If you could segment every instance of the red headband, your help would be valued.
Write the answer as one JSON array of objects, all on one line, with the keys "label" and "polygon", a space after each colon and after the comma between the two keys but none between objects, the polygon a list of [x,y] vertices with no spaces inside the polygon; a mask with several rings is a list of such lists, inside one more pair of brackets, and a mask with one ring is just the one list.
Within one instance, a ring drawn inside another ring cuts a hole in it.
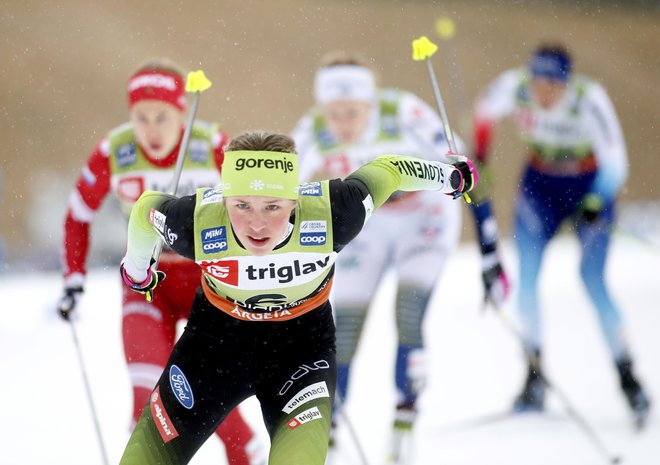
[{"label": "red headband", "polygon": [[170,104],[183,111],[186,106],[186,98],[184,92],[184,83],[182,78],[178,75],[162,71],[143,71],[135,74],[129,79],[127,88],[129,100],[129,107],[131,107],[137,102],[143,100],[159,100]]}]

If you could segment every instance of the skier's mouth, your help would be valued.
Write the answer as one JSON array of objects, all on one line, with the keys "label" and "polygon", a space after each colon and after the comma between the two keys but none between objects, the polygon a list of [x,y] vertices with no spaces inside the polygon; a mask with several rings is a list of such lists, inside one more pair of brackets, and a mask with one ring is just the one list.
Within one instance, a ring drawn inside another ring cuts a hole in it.
[{"label": "skier's mouth", "polygon": [[260,246],[264,245],[268,242],[270,238],[269,237],[259,238],[254,237],[248,235],[248,238],[253,245]]}]

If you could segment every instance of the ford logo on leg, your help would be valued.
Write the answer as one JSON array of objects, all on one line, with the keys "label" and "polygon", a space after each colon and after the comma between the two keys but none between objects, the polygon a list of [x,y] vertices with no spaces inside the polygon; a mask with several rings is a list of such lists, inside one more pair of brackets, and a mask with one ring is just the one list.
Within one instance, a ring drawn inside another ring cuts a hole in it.
[{"label": "ford logo on leg", "polygon": [[170,385],[173,392],[178,401],[187,409],[192,409],[194,403],[194,399],[191,387],[184,374],[178,366],[172,365],[169,371],[169,375]]}]

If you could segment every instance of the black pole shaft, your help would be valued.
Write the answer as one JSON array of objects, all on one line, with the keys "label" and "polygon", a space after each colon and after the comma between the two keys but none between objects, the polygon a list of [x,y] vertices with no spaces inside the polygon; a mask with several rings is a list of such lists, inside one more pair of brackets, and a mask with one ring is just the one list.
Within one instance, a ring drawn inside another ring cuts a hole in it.
[{"label": "black pole shaft", "polygon": [[89,381],[87,375],[77,335],[73,321],[69,320],[75,347],[87,396],[96,433],[102,459],[102,463],[105,465],[109,465],[107,454],[102,435],[95,406]]}]

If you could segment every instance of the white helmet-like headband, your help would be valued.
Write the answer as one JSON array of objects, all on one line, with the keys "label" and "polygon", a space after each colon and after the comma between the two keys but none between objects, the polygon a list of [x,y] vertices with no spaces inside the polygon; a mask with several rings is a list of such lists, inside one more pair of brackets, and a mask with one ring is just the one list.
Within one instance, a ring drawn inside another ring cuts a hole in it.
[{"label": "white helmet-like headband", "polygon": [[373,102],[376,98],[376,88],[374,75],[368,68],[357,65],[336,65],[322,68],[316,73],[314,90],[317,103],[324,104],[334,101],[341,100]]}]

